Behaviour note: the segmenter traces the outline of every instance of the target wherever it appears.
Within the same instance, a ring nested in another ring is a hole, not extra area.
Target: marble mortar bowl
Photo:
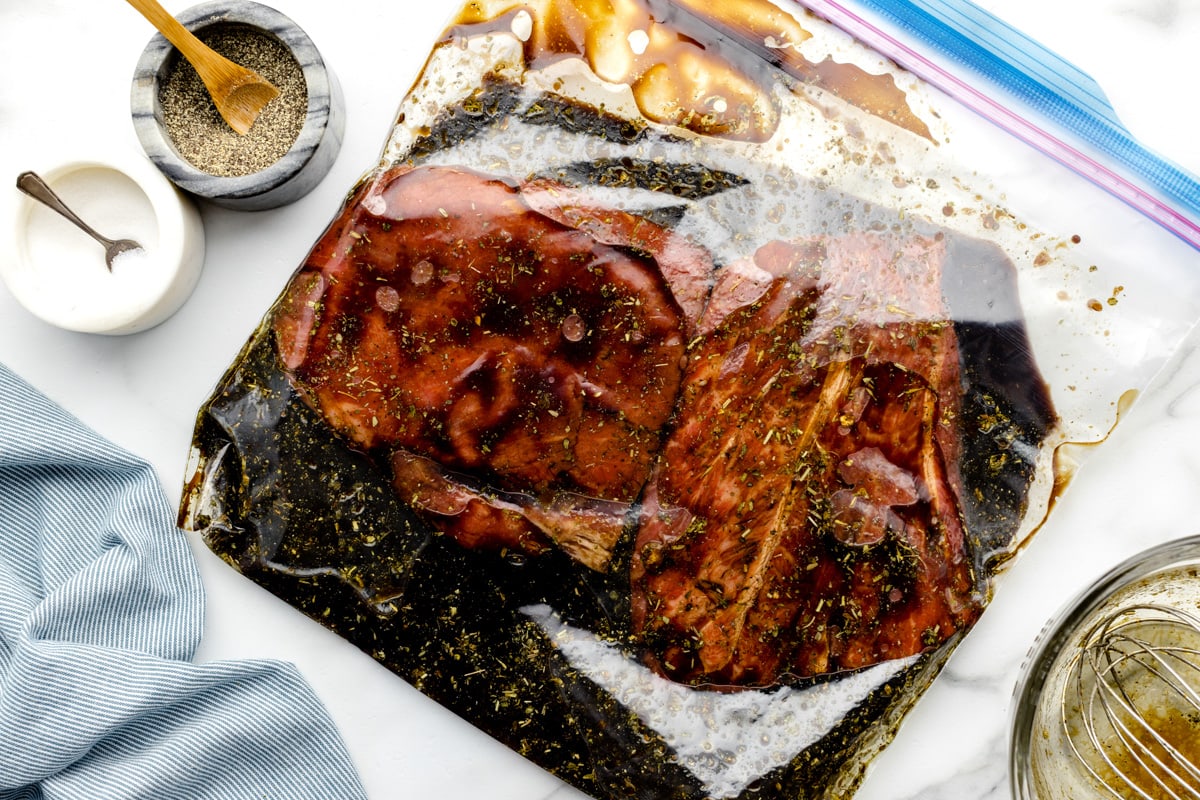
[[[272,36],[288,48],[301,68],[306,83],[308,100],[306,118],[294,144],[282,157],[261,171],[241,176],[216,176],[198,169],[178,152],[165,128],[159,87],[181,55],[161,34],[154,35],[137,62],[131,90],[131,110],[134,129],[146,155],[175,185],[191,194],[224,207],[239,210],[262,210],[289,204],[313,190],[330,170],[340,149],[344,130],[344,101],[339,84],[308,35],[287,16],[270,7],[247,0],[214,0],[191,7],[175,16],[188,29],[196,34],[211,26],[244,26]]]

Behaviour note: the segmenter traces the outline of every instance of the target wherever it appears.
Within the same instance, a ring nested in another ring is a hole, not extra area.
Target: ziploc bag
[[[987,604],[996,575],[1042,521],[1073,468],[1068,444],[1099,442],[1114,425],[1120,400],[1146,383],[1198,316],[1194,254],[1183,241],[995,128],[818,17],[772,4],[559,0],[519,4],[498,0],[464,5],[404,99],[379,161],[361,178],[200,412],[180,522],[245,575],[352,642],[418,689],[556,775],[594,797],[845,797]]]

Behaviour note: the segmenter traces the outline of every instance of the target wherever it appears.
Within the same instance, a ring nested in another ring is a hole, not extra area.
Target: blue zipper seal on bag
[[[1081,139],[1195,214],[1200,215],[1200,180],[1139,144],[1119,121],[1107,98],[1093,79],[1041,45],[968,0],[857,0],[861,5],[872,10],[962,64],[977,71],[1028,104],[1033,109],[1075,133]]]
[[[1082,115],[1129,136],[1102,89],[1090,76],[997,17],[967,0],[857,0],[857,4],[873,10],[962,64],[983,74],[1056,120],[1063,123]]]
[[[1034,111],[1061,126],[1108,161],[1105,165],[1044,131],[1022,115],[988,97],[848,10],[836,0],[797,0],[806,7],[873,46],[905,68],[941,88],[987,118],[1106,189],[1200,249],[1200,179],[1141,145],[1119,120],[1102,89],[1091,77],[969,0],[851,0],[856,5],[873,12],[917,40],[1004,89]],[[1170,205],[1144,191],[1153,187]],[[1127,178],[1134,178],[1142,184],[1137,186]]]

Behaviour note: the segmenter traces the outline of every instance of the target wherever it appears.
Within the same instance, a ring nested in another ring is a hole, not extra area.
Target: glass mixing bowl
[[[1086,800],[1118,797],[1163,798],[1196,796],[1200,773],[1188,775],[1184,767],[1172,765],[1183,779],[1170,792],[1160,786],[1137,761],[1143,744],[1155,759],[1168,762],[1168,744],[1194,764],[1200,760],[1200,709],[1169,684],[1200,690],[1200,598],[1200,537],[1188,537],[1151,548],[1123,562],[1092,584],[1048,623],[1031,651],[1017,686],[1010,752],[1011,783],[1014,800]],[[1141,726],[1143,717],[1161,733],[1161,742]],[[1122,774],[1138,789],[1124,785]]]

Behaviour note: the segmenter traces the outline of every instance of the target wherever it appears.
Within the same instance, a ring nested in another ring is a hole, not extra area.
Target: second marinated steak
[[[810,676],[908,656],[939,644],[975,620],[981,605],[960,518],[957,422],[961,394],[956,337],[939,291],[944,248],[939,240],[865,235],[767,244],[749,261],[726,269],[700,325],[707,336],[692,349],[672,432],[645,498],[631,568],[633,627],[654,669],[675,680],[696,684],[770,685],[784,675]]]

